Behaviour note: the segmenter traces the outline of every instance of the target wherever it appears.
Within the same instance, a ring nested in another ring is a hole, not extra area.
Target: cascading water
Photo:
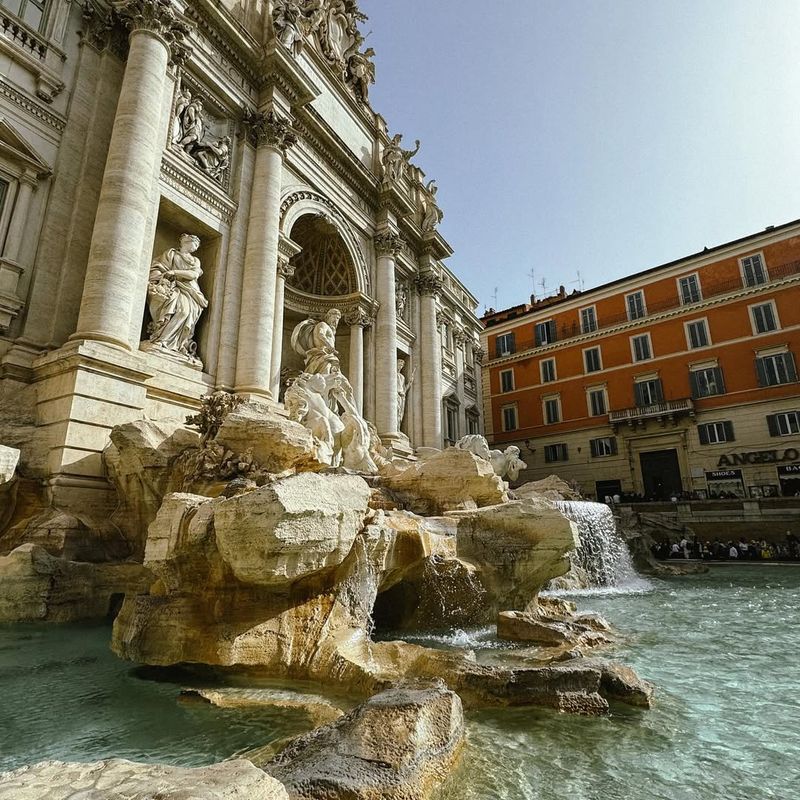
[[[576,523],[579,533],[580,547],[571,554],[572,565],[583,569],[588,576],[590,587],[641,589],[649,588],[649,583],[640,577],[634,567],[627,545],[618,531],[614,517],[607,505],[595,502],[579,501],[557,501],[556,506],[567,518]]]

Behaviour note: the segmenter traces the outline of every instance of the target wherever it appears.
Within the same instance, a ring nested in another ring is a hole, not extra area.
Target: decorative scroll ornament
[[[391,231],[387,231],[379,234],[374,237],[374,241],[376,252],[379,256],[396,256],[402,251],[403,245],[403,240],[400,235]]]
[[[440,276],[432,270],[428,270],[417,275],[415,281],[418,290],[420,294],[437,296],[442,292],[444,284]]]
[[[289,148],[297,143],[298,139],[297,133],[291,126],[290,122],[273,111],[266,114],[256,113],[247,111],[243,122],[247,129],[248,139],[254,147],[266,146],[278,149],[285,153]]]
[[[375,315],[360,307],[359,307],[348,310],[345,314],[343,318],[346,324],[350,326],[359,325],[363,328],[371,327],[375,319]]]

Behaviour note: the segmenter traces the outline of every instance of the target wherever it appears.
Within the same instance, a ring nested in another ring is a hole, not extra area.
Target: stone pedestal
[[[277,280],[281,181],[284,151],[297,140],[287,121],[272,112],[251,121],[249,135],[257,149],[245,254],[239,324],[236,369],[236,393],[256,399],[272,399],[272,363]]]

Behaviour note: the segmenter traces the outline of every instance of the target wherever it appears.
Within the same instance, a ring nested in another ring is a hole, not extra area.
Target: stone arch
[[[332,201],[320,194],[308,189],[296,189],[285,195],[281,205],[280,231],[289,238],[294,227],[304,216],[320,218],[335,229],[352,266],[355,285],[351,287],[351,291],[370,295],[370,286],[369,271],[362,250],[350,224]],[[343,253],[332,253],[335,262],[341,262]]]

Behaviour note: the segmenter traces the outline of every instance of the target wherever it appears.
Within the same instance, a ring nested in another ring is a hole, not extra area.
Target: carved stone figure
[[[199,288],[198,280],[202,274],[200,260],[193,254],[200,246],[200,238],[190,234],[183,234],[180,238],[179,247],[170,249],[161,254],[151,265],[148,287],[148,306],[152,321],[148,329],[150,342],[166,350],[179,354],[194,363],[201,364],[196,355],[196,344],[193,340],[194,330],[201,313],[209,304]]]
[[[185,88],[181,88],[177,97],[173,121],[171,142],[178,145],[184,137],[184,123],[183,121],[184,115],[191,102],[192,96],[189,90]]]
[[[414,381],[416,370],[415,368],[407,380],[403,372],[405,364],[405,359],[397,359],[397,424],[398,429],[402,423],[405,413],[407,395]]]
[[[424,188],[423,193],[423,216],[421,226],[423,232],[434,231],[443,218],[444,214],[438,206],[436,200],[436,196],[438,189],[435,180],[431,180]]]
[[[410,158],[417,154],[420,148],[420,141],[416,140],[414,150],[405,150],[400,145],[402,138],[402,134],[395,134],[384,149],[382,158],[383,174],[383,180],[387,182],[396,182],[400,180],[405,176],[409,163]]]
[[[282,45],[296,55],[300,52],[303,38],[303,28],[305,20],[302,0],[276,0],[273,10],[273,22],[277,36]]]
[[[397,317],[400,319],[405,320],[408,300],[408,286],[403,282],[398,282],[396,285],[396,292],[395,296]]]
[[[203,104],[200,99],[193,99],[182,112],[181,123],[182,136],[178,144],[182,148],[191,155],[194,148],[199,144],[204,132]]]
[[[206,125],[202,101],[198,98],[193,99],[188,89],[183,88],[179,90],[173,120],[171,141],[174,148],[193,161],[201,169],[214,179],[221,180],[225,170],[229,167],[232,142],[229,136],[214,140],[204,140]]]
[[[374,48],[369,48],[362,52],[356,51],[349,54],[346,59],[345,78],[346,83],[351,87],[357,99],[366,104],[368,103],[369,85],[375,82],[375,66],[371,59],[375,56]]]
[[[192,154],[199,166],[213,178],[218,178],[228,167],[230,163],[230,157],[231,139],[228,135],[219,140],[205,143],[198,146]]]
[[[527,468],[527,464],[520,459],[520,449],[515,446],[508,446],[505,451],[495,450],[490,450],[487,441],[483,436],[474,434],[462,437],[455,445],[456,449],[466,450],[481,458],[490,462],[496,475],[502,478],[507,478],[512,481],[516,480],[522,470]]]
[[[346,377],[341,373],[339,358],[335,346],[335,332],[342,313],[337,309],[331,309],[322,321],[311,319],[304,320],[295,327],[291,339],[292,348],[304,358],[304,370],[285,391],[284,400],[290,418],[302,424],[311,431],[315,438],[318,459],[323,463],[369,473],[377,472],[377,467],[370,453],[370,431],[355,403],[353,389]]]

